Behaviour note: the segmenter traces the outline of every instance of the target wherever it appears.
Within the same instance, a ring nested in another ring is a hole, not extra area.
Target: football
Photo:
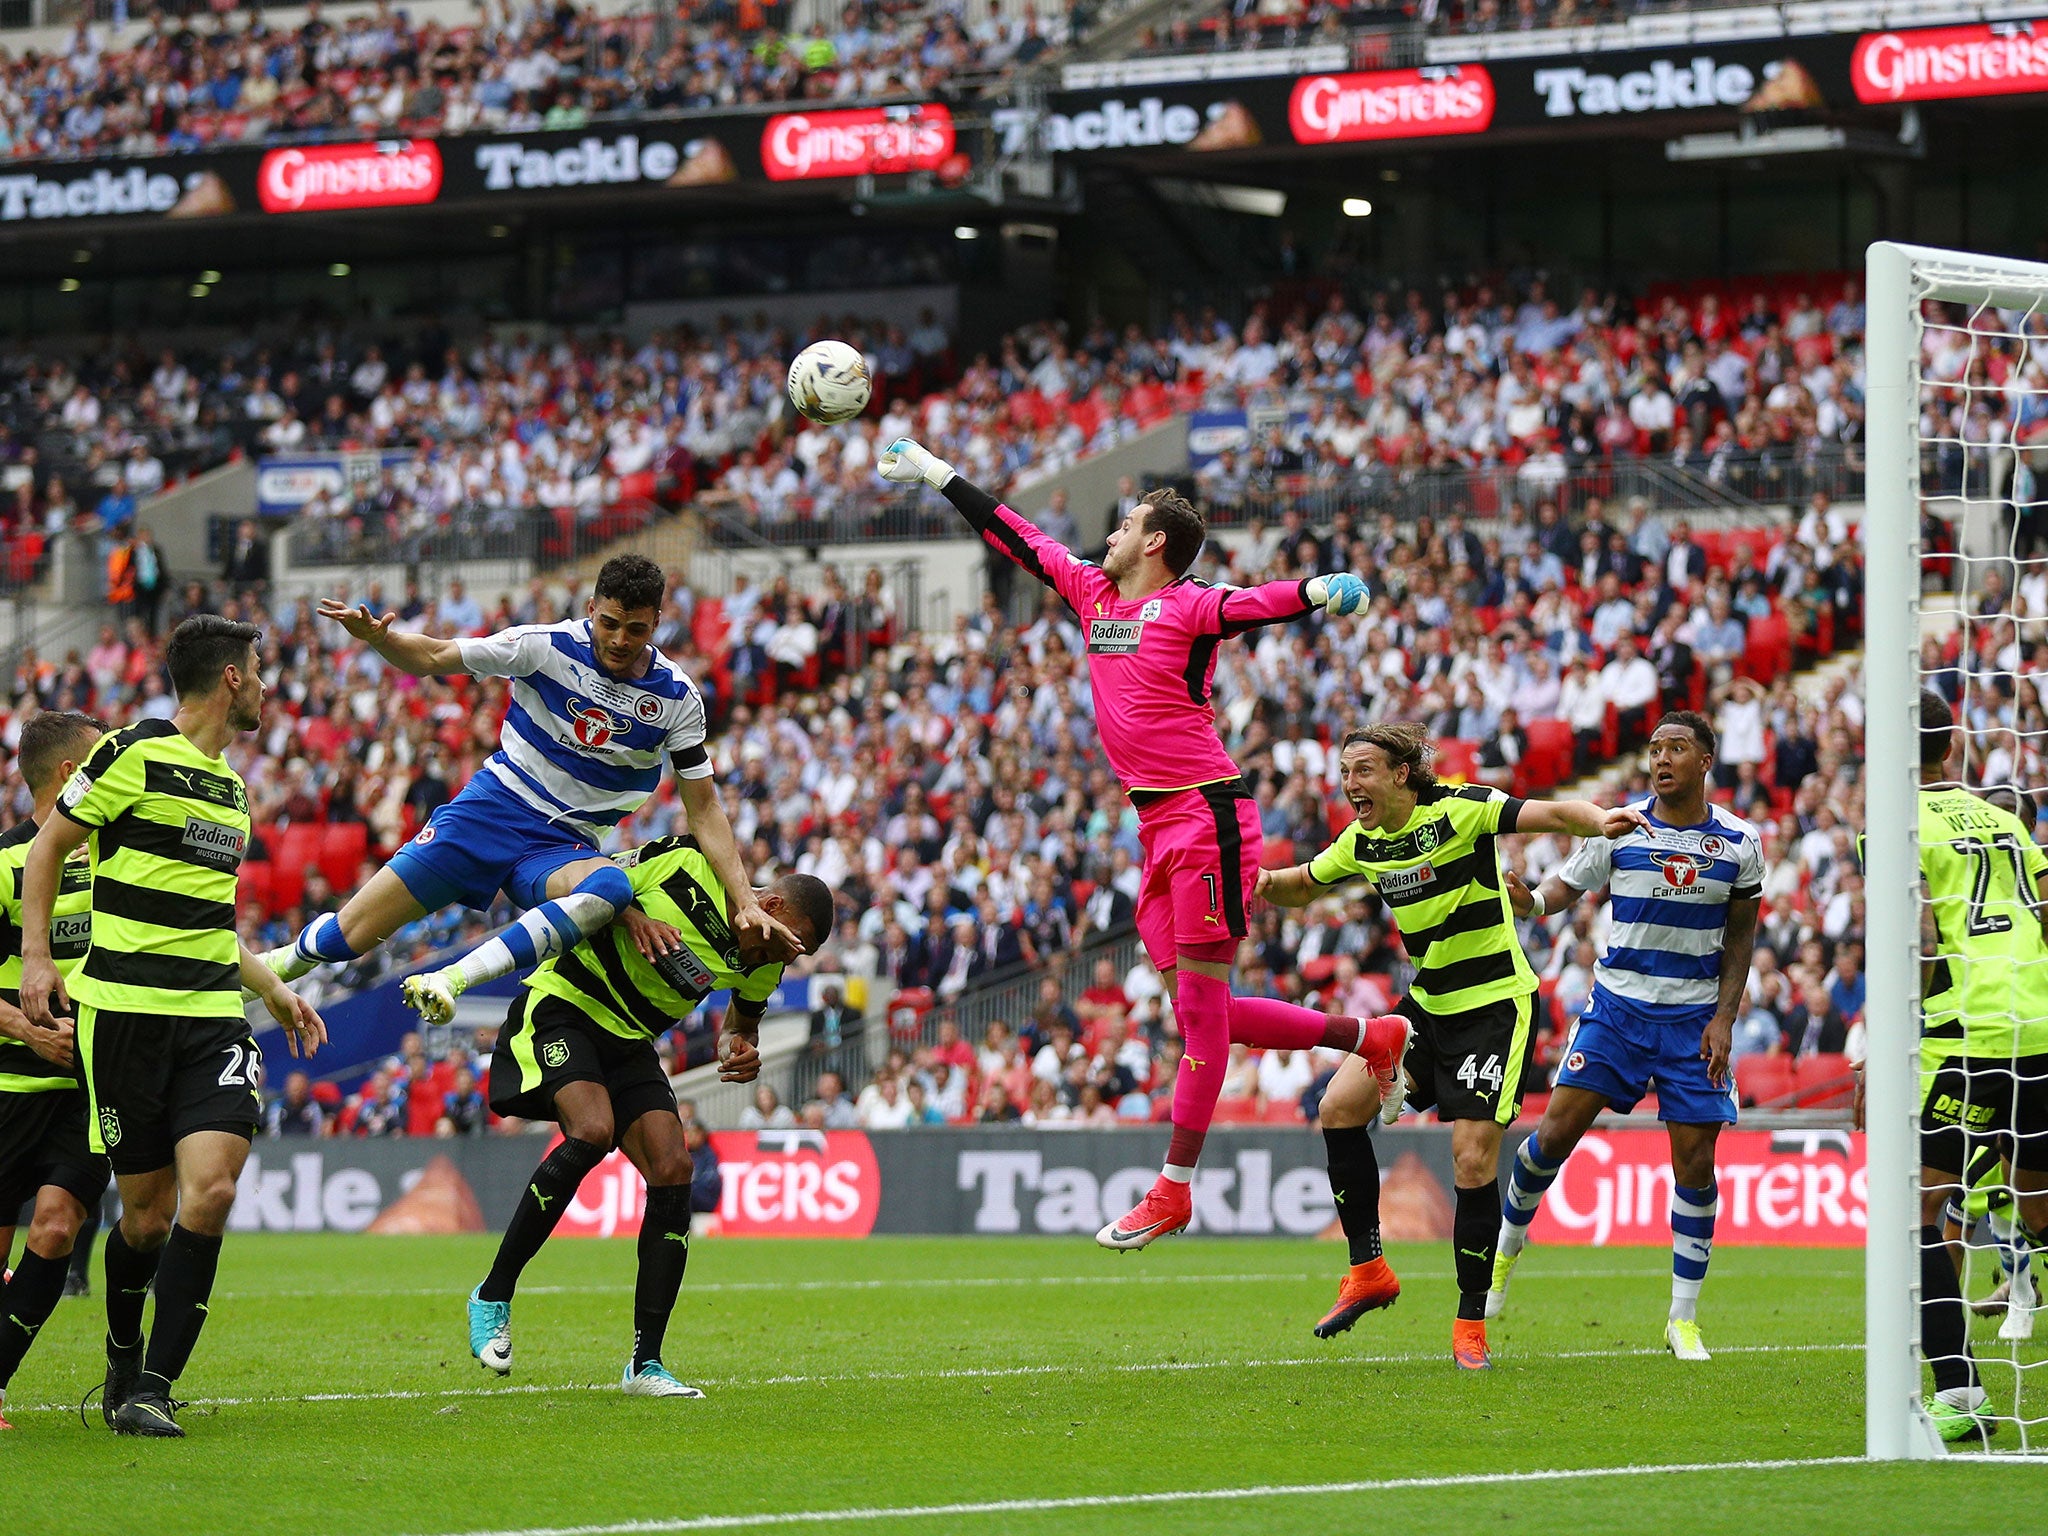
[[[805,347],[791,363],[787,378],[787,393],[793,405],[806,418],[826,425],[850,421],[867,408],[871,395],[871,381],[862,352],[844,342],[829,339]]]

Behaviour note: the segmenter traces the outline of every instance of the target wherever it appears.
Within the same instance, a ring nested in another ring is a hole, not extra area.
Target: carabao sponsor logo
[[[1041,1151],[961,1151],[958,1155],[957,1188],[978,1197],[972,1230],[995,1233],[1092,1233],[1135,1206],[1158,1176],[1156,1166],[1129,1166],[1100,1177],[1086,1167],[1051,1164]],[[1191,1188],[1194,1210],[1190,1231],[1223,1234],[1308,1236],[1320,1233],[1336,1215],[1326,1172],[1318,1165],[1297,1166],[1274,1176],[1272,1151],[1256,1148],[1238,1151],[1234,1166],[1199,1168]]]

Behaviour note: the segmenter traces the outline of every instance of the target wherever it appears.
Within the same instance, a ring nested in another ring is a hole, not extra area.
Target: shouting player
[[[1944,1241],[1943,1218],[1949,1200],[1962,1198],[1971,1145],[2002,1137],[2010,1159],[2018,1238],[2038,1252],[2048,1231],[2048,915],[2038,885],[2048,870],[2048,857],[2012,814],[1967,792],[1946,770],[1956,745],[1954,713],[1937,694],[1921,692],[1919,859],[1927,900],[1923,915],[1923,1042],[1921,1310],[1922,1345],[1937,1387],[1926,1409],[1945,1442],[1987,1436],[1997,1429],[1968,1342],[1968,1327],[1958,1276]]]
[[[69,1019],[41,1028],[20,1012],[22,873],[36,830],[49,816],[61,791],[105,730],[101,722],[79,713],[46,711],[36,714],[22,729],[16,763],[33,799],[33,814],[0,839],[0,924],[4,924],[5,959],[0,959],[0,1219],[8,1223],[0,1239],[0,1262],[11,1250],[15,1213],[31,1198],[35,1206],[23,1253],[0,1295],[0,1398],[64,1287],[73,1247],[89,1216],[96,1213],[110,1176],[106,1157],[90,1148],[85,1095],[75,1064],[75,1033]],[[63,867],[51,920],[50,951],[61,975],[72,976],[90,946],[92,889],[90,861],[81,848]]]
[[[502,1375],[511,1370],[510,1306],[520,1272],[545,1242],[585,1177],[617,1144],[648,1184],[639,1238],[632,1353],[621,1381],[630,1395],[702,1397],[664,1367],[660,1355],[688,1258],[692,1161],[656,1041],[717,988],[733,992],[721,1042],[722,1080],[746,1082],[758,1075],[758,1025],[788,961],[828,938],[835,914],[830,890],[812,875],[786,874],[755,900],[777,923],[768,929],[735,930],[720,873],[693,838],[669,836],[620,857],[635,900],[631,916],[543,963],[517,994],[491,1060],[490,1103],[498,1114],[558,1121],[563,1138],[538,1165],[506,1230],[492,1268],[468,1300],[472,1355]],[[650,960],[628,926],[640,927]]]
[[[1612,839],[1647,823],[1641,811],[1577,801],[1525,801],[1483,786],[1452,788],[1433,779],[1426,732],[1413,724],[1381,724],[1348,731],[1340,749],[1341,784],[1357,820],[1309,863],[1260,873],[1256,893],[1281,906],[1305,906],[1335,886],[1363,876],[1392,910],[1415,976],[1398,1010],[1414,1027],[1406,1062],[1406,1101],[1451,1123],[1456,1187],[1453,1244],[1459,1299],[1453,1333],[1453,1360],[1467,1370],[1489,1367],[1484,1312],[1501,1212],[1498,1178],[1500,1138],[1519,1110],[1534,1044],[1534,997],[1539,987],[1515,933],[1496,842],[1500,834],[1547,832]],[[1381,1253],[1378,1213],[1380,1179],[1369,1129],[1375,1113],[1390,1124],[1403,1105],[1401,1088],[1390,1093],[1364,1062],[1346,1060],[1334,1076],[1320,1109],[1334,1197],[1350,1249],[1350,1267],[1335,1304],[1314,1330],[1328,1338],[1399,1296],[1399,1283]]]
[[[902,484],[926,483],[943,494],[990,546],[1058,593],[1086,627],[1089,676],[1100,743],[1138,815],[1145,860],[1136,916],[1140,937],[1171,995],[1184,1049],[1174,1084],[1171,1139],[1162,1176],[1135,1209],[1100,1229],[1097,1242],[1112,1249],[1133,1250],[1186,1227],[1192,1216],[1190,1181],[1219,1096],[1230,1043],[1295,1050],[1324,1046],[1360,1054],[1391,1084],[1409,1033],[1403,1020],[1334,1019],[1280,1000],[1233,997],[1227,985],[1263,843],[1260,819],[1250,792],[1215,731],[1210,688],[1219,642],[1261,626],[1300,620],[1321,609],[1340,615],[1358,612],[1368,597],[1361,579],[1345,574],[1232,590],[1186,578],[1207,537],[1199,511],[1171,490],[1146,495],[1110,536],[1103,565],[1088,564],[909,439],[898,439],[877,460],[883,478]]]
[[[523,626],[475,639],[440,639],[391,629],[395,618],[325,599],[319,610],[397,669],[415,676],[466,675],[512,679],[512,696],[497,750],[466,786],[338,911],[311,921],[294,942],[261,957],[288,981],[322,963],[354,960],[424,914],[455,903],[486,910],[500,889],[525,911],[516,923],[446,969],[405,979],[403,999],[431,1023],[446,1022],[468,986],[535,965],[605,927],[633,899],[626,873],[596,850],[602,836],[645,801],[658,785],[664,754],[673,764],[688,822],[733,903],[732,923],[737,931],[791,938],[757,903],[711,777],[704,702],[694,683],[651,644],[666,581],[659,567],[643,556],[625,553],[604,563],[584,618],[553,625]]]
[[[1487,1315],[1497,1316],[1536,1209],[1570,1154],[1604,1108],[1626,1113],[1653,1090],[1671,1147],[1672,1298],[1665,1330],[1666,1347],[1681,1361],[1707,1361],[1696,1314],[1719,1206],[1713,1154],[1721,1128],[1737,1121],[1738,1103],[1729,1069],[1732,1034],[1752,959],[1763,877],[1760,836],[1752,825],[1707,802],[1706,785],[1717,745],[1713,727],[1697,712],[1664,714],[1647,749],[1654,796],[1641,805],[1648,824],[1614,840],[1588,840],[1531,894],[1511,873],[1507,880],[1515,910],[1522,915],[1559,910],[1583,892],[1610,889],[1611,929],[1585,1013],[1574,1025],[1544,1118],[1520,1148],[1510,1175]]]

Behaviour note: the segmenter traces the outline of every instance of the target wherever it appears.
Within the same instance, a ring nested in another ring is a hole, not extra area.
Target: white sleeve
[[[1743,838],[1743,852],[1738,861],[1737,875],[1731,888],[1731,894],[1739,896],[1753,896],[1761,893],[1766,871],[1761,856],[1760,836],[1750,835]]]
[[[464,670],[474,676],[511,678],[532,675],[552,642],[549,629],[543,626],[519,626],[486,636],[458,639],[457,644]]]
[[[1584,839],[1572,853],[1553,873],[1574,890],[1584,892],[1600,889],[1610,883],[1612,867],[1612,841],[1604,836]]]
[[[668,734],[665,744],[678,778],[699,779],[712,776],[713,768],[706,745],[707,725],[702,694],[693,687],[686,698],[686,706]]]

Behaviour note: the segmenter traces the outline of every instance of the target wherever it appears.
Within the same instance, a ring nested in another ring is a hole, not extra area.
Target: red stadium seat
[[[1220,1098],[1216,1104],[1212,1124],[1255,1124],[1261,1119],[1261,1112],[1257,1100],[1250,1097]]]
[[[1299,1102],[1294,1100],[1283,1100],[1268,1103],[1262,1117],[1265,1122],[1271,1124],[1300,1124],[1303,1118]]]
[[[1539,792],[1553,788],[1571,775],[1574,741],[1570,725],[1562,719],[1538,719],[1527,722],[1525,729],[1533,783]]]
[[[1849,1106],[1853,1102],[1854,1088],[1853,1069],[1847,1056],[1839,1053],[1817,1053],[1800,1059],[1795,1063],[1795,1081],[1799,1108],[1833,1108]]]
[[[1281,869],[1289,867],[1297,862],[1294,841],[1290,838],[1270,836],[1264,839],[1260,863],[1260,867],[1266,869]]]
[[[321,823],[296,823],[286,827],[274,841],[273,897],[277,910],[287,908],[299,902],[308,868],[318,864],[325,828]]]
[[[237,904],[253,902],[260,904],[267,914],[272,911],[273,881],[273,865],[261,861],[243,863],[237,873]]]
[[[319,866],[337,893],[353,889],[357,873],[368,851],[368,827],[360,822],[331,823],[326,827],[319,854]]]
[[[1780,1055],[1752,1055],[1738,1058],[1734,1063],[1737,1086],[1741,1101],[1746,1104],[1764,1104],[1791,1097],[1797,1089],[1796,1065],[1791,1058]]]
[[[1444,738],[1437,742],[1433,770],[1438,778],[1460,783],[1471,781],[1476,775],[1478,743],[1456,738]]]

